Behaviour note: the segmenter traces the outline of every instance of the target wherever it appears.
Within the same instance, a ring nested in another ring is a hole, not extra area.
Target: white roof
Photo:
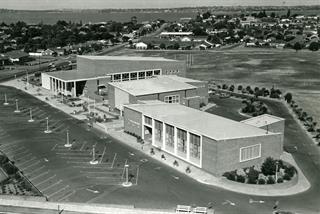
[[[254,117],[241,121],[243,123],[257,127],[264,127],[264,126],[272,124],[277,122],[285,120],[283,118],[277,117],[273,115],[265,114],[264,114],[256,117]]]
[[[167,77],[174,80],[186,83],[196,83],[194,82],[200,83],[204,81],[202,81],[188,78],[175,75],[161,75]]]
[[[148,57],[130,56],[95,56],[85,55],[81,55],[76,57],[83,58],[94,60],[117,60],[122,61],[120,60],[133,61],[176,61],[178,60],[174,60],[161,57]]]
[[[203,135],[215,140],[222,140],[242,138],[261,136],[271,135],[275,135],[275,133],[269,132],[268,133],[263,129],[258,128],[247,124],[235,121],[219,116],[198,110],[178,104],[171,104],[164,103],[160,104],[136,104],[126,105],[125,107],[132,109],[152,118],[159,120],[163,122],[191,132],[199,135]]]
[[[167,76],[156,76],[158,77],[154,77],[147,79],[129,81],[115,82],[107,83],[126,92],[135,96],[140,96],[144,95],[161,93],[168,92],[186,90],[192,89],[196,89],[196,87],[192,85],[172,79]]]

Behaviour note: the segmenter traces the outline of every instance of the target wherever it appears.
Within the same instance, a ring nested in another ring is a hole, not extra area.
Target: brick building
[[[178,103],[190,107],[194,108],[199,109],[201,103],[207,104],[208,100],[208,91],[207,84],[204,82],[177,76],[175,75],[163,75],[155,77],[142,80],[121,82],[112,82],[108,84],[109,100],[109,104],[111,108],[123,111],[123,105],[128,104],[136,104],[140,101],[149,100],[156,100],[161,101],[167,103]]]
[[[152,103],[124,105],[124,130],[129,133],[139,136],[147,142],[150,142],[155,148],[159,148],[164,154],[174,156],[178,161],[182,161],[202,169],[215,175],[220,175],[228,171],[260,164],[268,157],[279,158],[283,151],[282,145],[283,137],[283,133],[267,131],[258,127],[244,123],[235,121],[177,104],[170,104],[156,102]]]
[[[42,73],[42,87],[57,92],[67,95],[78,96],[84,94],[92,95],[102,89],[106,89],[107,83],[112,82],[116,82],[136,80],[149,78],[154,76],[165,75],[173,75],[185,76],[186,70],[186,65],[184,61],[173,60],[160,57],[142,57],[120,56],[77,56],[77,70]]]

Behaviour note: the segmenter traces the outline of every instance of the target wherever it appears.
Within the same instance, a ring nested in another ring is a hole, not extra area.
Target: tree
[[[159,49],[166,49],[166,45],[163,43],[161,43],[159,47],[161,48]]]
[[[309,46],[309,50],[314,51],[318,51],[319,49],[319,43],[317,42],[311,42]]]
[[[261,172],[266,176],[271,175],[275,175],[276,167],[276,162],[272,157],[268,157],[263,163],[261,167]]]
[[[180,47],[179,43],[175,42],[177,43],[174,43],[173,48],[176,50],[178,50]]]
[[[295,51],[297,52],[302,49],[302,45],[298,42],[296,42],[293,47],[293,49],[297,50]]]
[[[291,103],[292,99],[292,94],[290,93],[286,93],[286,95],[284,97],[287,103]]]
[[[251,184],[256,184],[257,182],[258,176],[259,178],[259,173],[258,171],[253,168],[255,167],[251,167],[249,170],[248,175],[247,173],[248,177],[248,183]]]
[[[287,14],[287,18],[290,18],[291,12],[290,8],[289,10],[288,8]]]
[[[239,85],[238,87],[238,91],[242,91],[243,88],[242,85]]]

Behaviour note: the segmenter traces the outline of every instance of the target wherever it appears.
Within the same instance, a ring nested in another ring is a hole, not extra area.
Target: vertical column
[[[53,78],[53,90],[55,93],[56,89],[56,80],[57,79]]]
[[[124,73],[120,74],[120,80],[122,83],[123,79],[123,74]]]
[[[177,127],[174,127],[174,154],[177,155]]]
[[[187,130],[187,159],[189,162],[190,158],[190,134]]]
[[[142,128],[141,132],[142,130],[141,137],[143,140],[144,138],[144,116],[145,115],[141,114],[142,119],[141,120],[142,122],[141,125],[142,123],[141,130]],[[121,111],[121,110],[120,109],[120,111]]]
[[[166,148],[165,139],[166,141],[166,133],[165,129],[166,131],[165,127],[165,123],[163,123],[163,147],[162,145],[164,151]]]
[[[50,91],[52,91],[52,77],[49,78],[50,82]]]
[[[72,82],[74,83],[74,97],[78,96],[76,94],[76,81]]]
[[[152,145],[155,145],[155,121],[152,117]]]

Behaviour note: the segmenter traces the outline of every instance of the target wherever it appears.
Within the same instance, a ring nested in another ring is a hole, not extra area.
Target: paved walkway
[[[93,126],[105,132],[121,142],[141,151],[152,158],[154,158],[169,166],[174,168],[179,171],[200,182],[209,185],[215,186],[239,193],[261,196],[281,196],[297,194],[305,191],[310,188],[310,184],[302,172],[297,165],[292,156],[288,153],[284,153],[281,158],[283,160],[295,166],[298,172],[298,180],[295,185],[291,186],[285,185],[287,183],[272,185],[251,185],[234,182],[231,182],[223,177],[216,177],[198,168],[192,166],[170,156],[163,152],[154,149],[155,153],[154,156],[150,154],[151,145],[149,144],[142,145],[137,142],[136,138],[123,132],[123,120],[114,120],[116,121],[105,123],[97,123]],[[69,114],[73,112],[74,108],[58,102],[55,98],[51,98],[48,100],[44,99],[53,95],[50,91],[43,89],[40,90],[41,95],[38,95],[37,87],[31,87],[27,90],[24,89],[25,85],[22,81],[13,80],[2,84],[5,85],[12,86],[23,90],[41,100]],[[70,114],[74,117],[81,120],[87,117],[83,114]],[[176,159],[180,166],[174,166],[173,163]],[[189,167],[191,171],[190,173],[186,173],[186,168]],[[104,113],[96,109],[99,114],[103,115]],[[165,160],[161,157],[163,153],[165,156]]]

